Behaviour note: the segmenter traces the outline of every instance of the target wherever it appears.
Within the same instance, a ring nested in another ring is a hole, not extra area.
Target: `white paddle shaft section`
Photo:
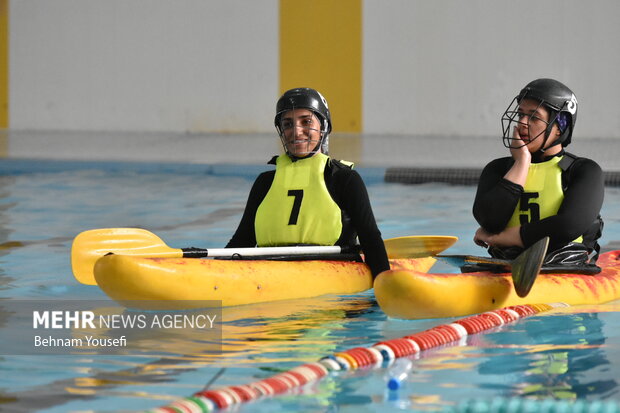
[[[292,246],[290,247],[269,247],[247,248],[231,248],[209,249],[206,251],[208,257],[232,257],[238,255],[246,257],[250,256],[254,257],[274,255],[302,255],[325,254],[338,254],[342,252],[341,246]]]

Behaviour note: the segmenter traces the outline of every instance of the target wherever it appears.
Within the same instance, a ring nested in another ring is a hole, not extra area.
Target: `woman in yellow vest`
[[[269,164],[276,164],[276,170],[260,174],[251,189],[245,210],[238,228],[226,247],[232,248],[301,245],[338,245],[344,247],[354,246],[358,237],[367,263],[374,275],[390,268],[383,241],[372,211],[366,188],[360,176],[349,163],[332,159],[328,155],[328,141],[332,126],[327,100],[317,91],[309,88],[296,88],[285,92],[276,104],[275,126],[283,145],[285,153],[272,158]]]
[[[595,263],[600,249],[597,240],[601,235],[603,225],[600,215],[604,194],[604,180],[602,171],[598,164],[590,159],[577,157],[563,150],[570,143],[577,115],[578,103],[572,91],[561,82],[551,79],[537,79],[526,85],[512,101],[502,118],[504,144],[510,151],[511,156],[494,160],[483,169],[479,182],[473,208],[473,214],[480,226],[473,239],[478,245],[487,247],[491,255],[498,258],[513,259],[524,249],[546,236],[551,237],[544,265],[586,265]]]

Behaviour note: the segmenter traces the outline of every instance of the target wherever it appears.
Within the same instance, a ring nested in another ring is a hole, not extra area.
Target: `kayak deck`
[[[383,311],[390,317],[405,319],[419,319],[461,316],[473,314],[519,304],[563,302],[571,305],[592,304],[600,304],[620,298],[620,251],[612,251],[601,255],[597,263],[603,270],[597,275],[569,274],[540,274],[529,294],[523,298],[516,296],[510,273],[498,274],[487,272],[479,272],[460,274],[436,274],[407,270],[392,269],[379,274],[374,284],[376,298]]]
[[[222,260],[187,258],[149,258],[115,254],[101,257],[96,263],[94,271],[97,284],[109,296],[116,301],[147,300],[219,300],[223,306],[230,306],[288,299],[314,297],[327,294],[353,294],[372,288],[373,278],[368,268],[364,263],[341,261],[277,261],[255,260]],[[423,272],[429,270],[436,260],[431,257],[411,259],[390,259],[391,268],[413,270]],[[189,308],[199,304],[188,303]]]

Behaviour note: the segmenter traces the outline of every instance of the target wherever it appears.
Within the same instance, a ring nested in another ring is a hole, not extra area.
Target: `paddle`
[[[452,266],[459,267],[463,273],[486,271],[501,273],[511,271],[512,262],[508,260],[498,259],[494,258],[468,255],[436,255],[435,258]],[[555,264],[551,265],[543,265],[540,270],[540,274],[572,274],[595,275],[601,272],[601,268],[593,264],[585,264],[581,265],[571,264]]]
[[[546,236],[521,253],[518,257],[513,260],[505,260],[488,257],[480,257],[465,255],[436,255],[435,258],[453,265],[461,267],[468,263],[484,264],[482,266],[488,265],[490,270],[511,270],[514,286],[518,296],[523,297],[527,296],[533,285],[541,269],[542,263],[545,257],[549,240]]]
[[[549,237],[545,237],[538,241],[520,254],[517,258],[512,261],[512,278],[516,293],[520,297],[524,297],[528,295],[538,275],[546,254],[549,241]]]
[[[485,271],[489,271],[498,273],[511,271],[513,261],[489,257],[466,255],[436,255],[435,258],[447,264],[460,268],[462,273]],[[601,272],[601,268],[594,264],[546,264],[541,267],[539,273],[544,274],[571,274],[594,275]]]
[[[212,257],[232,257],[237,255],[258,257],[273,255],[295,255],[299,256],[325,254],[338,254],[344,252],[339,246],[304,246],[282,247],[202,249],[196,248],[175,249],[168,246],[156,235],[146,230],[137,228],[109,228],[89,230],[81,233],[73,240],[71,256],[72,267],[75,278],[83,284],[96,285],[93,271],[95,263],[100,257],[109,253],[150,257],[189,258]],[[445,236],[412,236],[394,238],[385,240],[388,258],[416,258],[434,255],[446,249],[456,242],[457,237]]]

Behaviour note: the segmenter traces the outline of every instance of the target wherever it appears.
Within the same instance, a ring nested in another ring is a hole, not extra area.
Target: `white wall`
[[[202,132],[273,132],[272,121],[274,104],[278,94],[278,0],[13,0],[10,4],[10,124],[13,129]],[[580,102],[577,136],[620,138],[619,94],[620,40],[620,2],[616,0],[466,0],[363,0],[364,36],[363,60],[364,132],[371,134],[497,136],[500,132],[500,115],[518,90],[529,81],[539,77],[554,77],[572,87]],[[300,16],[300,24],[308,24],[308,42],[312,40],[311,16]]]
[[[520,89],[531,80],[543,77],[552,77],[563,82],[574,91],[580,104],[575,136],[620,137],[620,119],[617,102],[620,95],[620,77],[617,73],[620,63],[620,23],[620,2],[616,0],[521,0],[517,1],[481,0],[420,1],[400,0],[364,0],[364,126],[367,133],[422,134],[488,136],[501,134],[500,116]]]
[[[17,129],[180,131],[242,131],[271,130],[272,114],[278,91],[278,1],[206,0],[13,0],[10,4],[10,126]]]

